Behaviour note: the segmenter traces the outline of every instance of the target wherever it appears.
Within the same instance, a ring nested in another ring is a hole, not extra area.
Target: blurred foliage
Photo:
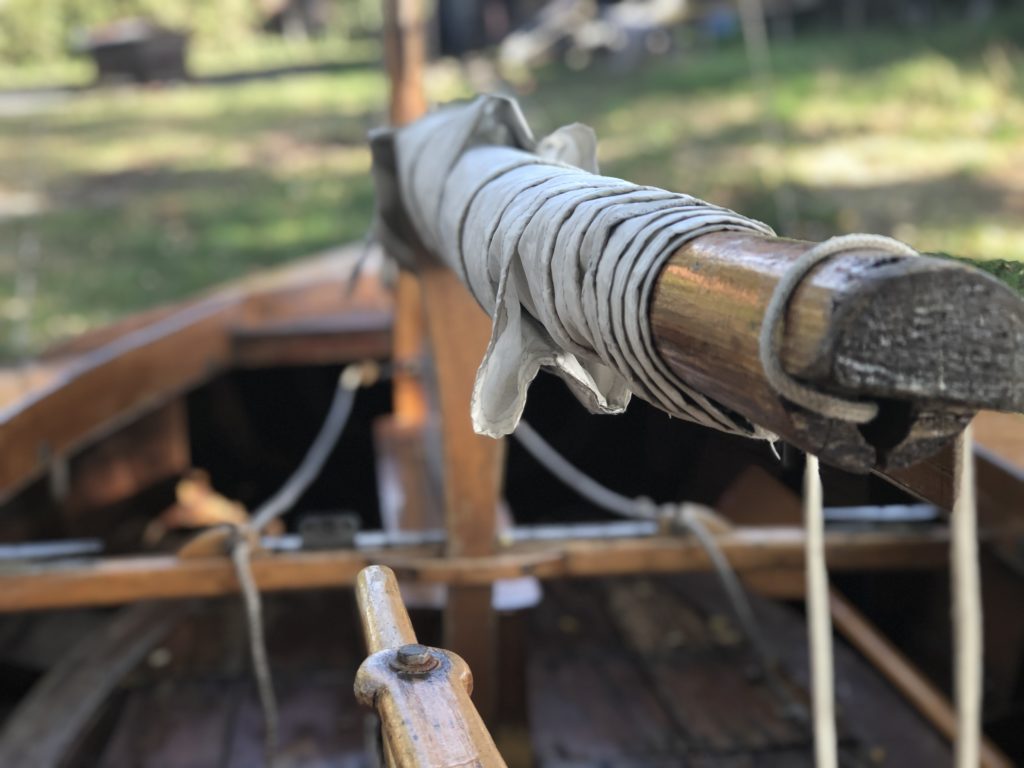
[[[317,73],[199,86],[87,90],[42,113],[0,119],[0,357],[34,349],[136,310],[187,297],[218,283],[316,251],[362,238],[369,228],[372,197],[366,131],[384,120],[388,87],[380,67],[353,66]],[[439,100],[460,96],[456,80],[434,92]],[[26,290],[23,275],[32,275]]]
[[[145,17],[171,27],[192,31],[198,42],[209,45],[230,46],[246,42],[258,27],[259,17],[257,4],[251,0],[91,0],[7,0],[0,8],[0,62],[15,64],[55,61],[66,57],[75,37],[91,27],[126,17]]]
[[[761,100],[751,84],[746,56],[740,45],[714,47],[682,37],[674,51],[635,69],[621,69],[613,59],[579,73],[552,66],[521,86],[523,105],[538,135],[576,119],[596,127],[603,172],[640,182],[684,191],[762,219],[786,236],[820,239],[840,232],[871,231],[895,235],[928,252],[950,253],[983,259],[982,266],[1018,289],[1024,288],[1024,54],[1014,41],[1024,40],[1024,7],[998,16],[990,25],[937,27],[916,35],[885,33],[805,35],[775,46],[775,89],[769,107],[784,140],[780,146],[766,140],[761,123]],[[373,198],[365,131],[383,120],[388,88],[380,67],[348,64],[327,67],[321,72],[231,83],[85,90],[41,110],[0,118],[0,356],[25,353],[128,312],[185,297],[225,280],[363,236],[369,224]],[[430,80],[435,102],[467,94],[468,87],[457,68],[434,67]],[[789,190],[797,215],[789,222],[778,216],[777,189]],[[202,65],[230,69],[242,58],[240,48]]]
[[[78,39],[90,28],[129,16],[147,18],[169,27],[190,32],[193,46],[201,55],[222,54],[237,50],[259,53],[261,41],[279,39],[261,32],[269,14],[263,9],[273,4],[254,0],[3,0],[0,4],[0,65],[51,65],[68,60]],[[378,29],[380,22],[380,3],[375,0],[330,0],[326,36],[335,40],[366,30]]]
[[[679,44],[672,56],[654,60],[639,70],[617,72],[613,60],[601,73],[550,68],[537,77],[523,105],[539,133],[574,119],[594,126],[600,141],[599,154],[603,173],[687,192],[763,220],[785,236],[818,240],[840,232],[867,231],[894,235],[924,250],[1016,263],[1024,258],[1024,50],[1024,7],[1016,7],[980,24],[953,23],[909,31],[872,30],[858,35],[833,32],[803,35],[774,45],[774,87],[767,109],[778,128],[781,144],[767,140],[762,122],[763,102],[752,85],[746,53],[740,44],[709,49],[698,42]],[[779,216],[780,189],[795,207],[795,217]],[[992,270],[1014,286],[1013,270]]]

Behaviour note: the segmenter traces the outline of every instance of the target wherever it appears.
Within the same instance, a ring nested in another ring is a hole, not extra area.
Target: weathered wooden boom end
[[[953,261],[929,257],[902,257],[865,249],[836,255],[808,275],[791,298],[785,318],[781,360],[786,372],[824,392],[879,402],[879,414],[870,424],[858,425],[821,417],[783,400],[766,379],[757,352],[757,337],[771,294],[788,267],[814,244],[725,231],[698,238],[677,251],[663,269],[649,312],[659,352],[680,378],[746,417],[833,464],[855,470],[904,467],[934,453],[960,431],[978,409],[1017,410],[1024,408],[1024,303],[1011,289],[979,270]]]

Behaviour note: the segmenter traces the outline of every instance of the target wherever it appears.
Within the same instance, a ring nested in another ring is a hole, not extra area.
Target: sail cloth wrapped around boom
[[[560,376],[591,412],[621,413],[633,393],[674,415],[727,432],[763,438],[771,435],[687,386],[672,373],[656,352],[647,318],[653,287],[662,266],[675,250],[692,239],[721,229],[773,234],[769,226],[689,196],[597,175],[595,134],[589,127],[573,123],[536,142],[515,101],[488,95],[463,105],[445,108],[393,133],[387,158],[375,147],[380,236],[391,252],[413,268],[425,250],[455,271],[493,320],[492,335],[476,379],[471,413],[476,432],[497,437],[513,432],[521,417],[530,383],[542,367]],[[410,234],[420,241],[416,250],[409,247]]]

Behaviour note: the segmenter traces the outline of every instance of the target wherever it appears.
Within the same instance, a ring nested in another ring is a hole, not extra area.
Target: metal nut
[[[413,675],[425,675],[438,666],[438,661],[427,646],[419,644],[408,644],[397,649],[391,667],[402,673]]]

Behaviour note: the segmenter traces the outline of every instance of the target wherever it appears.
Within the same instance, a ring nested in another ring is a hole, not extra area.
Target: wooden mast
[[[423,83],[423,68],[425,57],[425,45],[419,0],[383,0],[385,63],[391,87],[389,116],[392,126],[401,126],[413,121],[425,114],[427,106]],[[396,365],[393,383],[393,414],[400,424],[422,425],[427,413],[426,399],[421,382],[414,372],[423,352],[422,300],[419,282],[414,275],[402,270],[398,276],[392,346],[392,358]]]
[[[427,410],[421,385],[413,376],[402,371],[404,363],[420,360],[423,341],[423,318],[425,313],[437,379],[444,466],[445,526],[448,533],[448,554],[457,557],[481,557],[495,552],[495,527],[504,453],[503,444],[474,434],[469,418],[469,404],[476,368],[488,341],[490,321],[449,271],[429,268],[416,277],[404,271],[400,273],[394,330],[394,358],[396,365],[394,392],[396,422],[424,422]],[[493,721],[497,707],[496,677],[497,623],[491,606],[492,587],[487,585],[450,586],[444,614],[445,646],[464,658],[475,675],[474,703],[485,721]],[[384,0],[385,44],[387,65],[392,85],[391,116],[393,125],[402,125],[421,116],[427,109],[422,77],[426,51],[423,10],[421,0]]]

